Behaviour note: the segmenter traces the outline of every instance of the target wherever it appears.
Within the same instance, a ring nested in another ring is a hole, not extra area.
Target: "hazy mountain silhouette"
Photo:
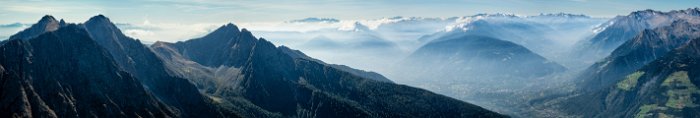
[[[246,28],[239,31],[235,25],[227,24],[201,38],[175,43],[158,42],[152,46],[164,59],[172,61],[169,69],[184,76],[195,74],[215,74],[214,77],[200,77],[192,82],[203,82],[197,84],[206,87],[202,88],[210,95],[221,99],[222,105],[232,111],[239,113],[245,113],[248,108],[265,112],[257,115],[291,117],[295,116],[304,117],[462,117],[501,117],[499,115],[474,105],[423,90],[374,79],[362,78],[366,77],[375,77],[356,73],[368,73],[361,71],[355,71],[347,72],[348,68],[331,65],[318,61],[286,47],[277,47],[265,39],[256,39]],[[215,75],[222,69],[235,72],[235,74],[224,76]],[[257,114],[249,113],[243,116],[253,117]],[[203,59],[200,55],[207,55]]]

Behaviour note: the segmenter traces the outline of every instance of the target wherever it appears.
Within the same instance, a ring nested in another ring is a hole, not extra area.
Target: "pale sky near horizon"
[[[129,23],[140,23],[146,20],[153,22],[186,23],[209,22],[263,22],[284,21],[312,17],[318,17],[333,18],[345,20],[352,19],[372,19],[397,16],[441,17],[466,16],[481,13],[509,13],[523,15],[535,15],[541,13],[556,13],[560,12],[578,14],[584,14],[595,17],[612,17],[618,15],[624,15],[637,10],[651,9],[664,11],[684,9],[698,7],[700,4],[700,0],[555,0],[500,0],[496,1],[486,0],[365,0],[241,0],[128,0],[110,1],[80,0],[68,1],[46,0],[0,0],[0,24],[5,24],[18,22],[29,23],[34,22],[47,13],[71,22],[82,22],[95,15],[100,14],[110,17],[113,21]]]
[[[120,27],[127,35],[147,41],[180,41],[203,35],[221,25],[230,22],[239,25],[239,27],[253,29],[264,27],[282,29],[269,22],[280,22],[311,17],[328,18],[347,20],[375,19],[398,16],[425,17],[443,17],[468,16],[481,13],[504,13],[522,15],[536,15],[542,13],[561,13],[584,14],[589,16],[610,18],[619,15],[626,15],[634,11],[649,9],[664,11],[688,9],[700,6],[700,0],[558,0],[418,0],[111,0],[107,1],[93,0],[0,0],[0,40],[4,39],[37,21],[43,16],[48,14],[71,23],[81,23],[93,16],[100,14],[107,15],[114,23],[131,24],[137,27],[131,28]],[[21,23],[26,25],[11,25],[14,23]]]

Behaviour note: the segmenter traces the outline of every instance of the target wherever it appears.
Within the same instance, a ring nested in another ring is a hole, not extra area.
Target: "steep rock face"
[[[687,117],[698,111],[693,105],[697,99],[694,90],[695,83],[689,83],[695,80],[695,70],[698,38],[700,37],[700,20],[696,19],[682,19],[673,21],[670,25],[656,28],[652,30],[644,30],[634,38],[629,40],[613,51],[611,55],[590,67],[577,78],[579,91],[554,106],[563,108],[566,112],[587,117],[639,117],[650,116],[659,117],[671,115]]]
[[[219,28],[213,32],[203,37],[173,44],[161,42],[151,47],[157,47],[153,49],[162,55],[167,55],[167,59],[183,61],[191,60],[198,63],[182,62],[181,64],[197,66],[206,66],[216,68],[222,65],[230,69],[233,68],[241,68],[241,62],[247,61],[248,54],[244,51],[250,51],[255,39],[253,35],[248,30],[239,31],[237,26],[230,23]],[[381,81],[390,82],[387,78],[377,73],[354,69],[340,65],[328,64],[339,69],[343,69],[358,75]],[[322,61],[311,58],[297,50],[293,50],[283,46],[279,49],[295,58],[304,58],[317,61],[323,63]],[[236,58],[233,60],[238,60],[239,62],[226,59],[228,58]],[[207,65],[203,63],[210,63],[214,65]],[[188,76],[183,74],[179,75]],[[178,52],[184,52],[181,54]],[[222,56],[224,55],[230,55],[228,56]]]
[[[586,91],[593,91],[610,86],[625,76],[640,68],[650,62],[665,55],[670,51],[685,43],[690,39],[700,37],[700,20],[694,19],[696,20],[676,20],[670,25],[657,28],[652,30],[648,29],[643,31],[634,38],[629,40],[613,51],[611,55],[605,58],[605,59],[594,64],[584,71],[577,79],[580,83],[580,89]]]
[[[30,83],[24,79],[19,79],[20,77],[15,73],[7,72],[4,68],[0,67],[0,72],[2,75],[0,76],[2,88],[5,91],[0,92],[0,96],[3,98],[0,102],[4,105],[0,106],[3,111],[0,116],[7,117],[58,117],[56,113],[50,108],[46,104],[36,92]]]
[[[670,25],[674,20],[685,19],[687,20],[700,18],[700,8],[693,9],[682,10],[676,11],[664,12],[649,10],[639,11],[633,12],[626,16],[620,16],[616,17],[594,29],[595,34],[592,38],[578,42],[577,47],[571,55],[586,60],[591,60],[595,61],[608,55],[619,46],[625,42],[633,38],[646,29],[652,29]]]
[[[36,23],[29,28],[19,32],[18,33],[13,35],[9,38],[10,40],[17,39],[30,39],[43,33],[57,30],[59,27],[65,25],[65,23],[62,23],[56,20],[53,16],[47,15],[43,17]]]
[[[206,66],[216,66],[223,65],[235,67],[241,67],[248,58],[251,51],[252,47],[255,42],[255,38],[248,30],[239,31],[238,27],[232,24],[228,24],[223,26],[211,33],[201,38],[175,43],[174,46],[186,58]]]
[[[239,90],[240,83],[244,75],[241,74],[241,67],[220,66],[212,67],[205,66],[184,57],[174,48],[172,43],[161,42],[157,42],[151,46],[151,47],[157,55],[163,59],[167,68],[169,69],[168,72],[179,77],[187,78],[189,80],[204,93],[214,100],[214,104],[220,108],[225,113],[229,112],[244,117],[281,117],[279,113],[274,113],[261,108],[251,103],[247,100],[238,96],[233,96],[229,95]],[[222,97],[224,96],[231,96],[229,97]]]
[[[2,88],[0,92],[2,117],[134,117],[172,117],[176,116],[175,112],[159,101],[142,87],[141,83],[129,74],[120,70],[107,52],[90,38],[89,34],[80,25],[68,25],[55,31],[42,34],[27,40],[12,40],[0,46],[0,64],[2,65],[0,83]]]
[[[231,84],[215,85],[210,86],[218,86],[217,92],[210,93],[211,96],[222,98],[222,102],[230,102],[231,110],[252,109],[267,112],[261,115],[274,116],[295,117],[503,117],[498,114],[470,104],[415,88],[364,78],[319,62],[319,61],[302,58],[297,53],[293,56],[283,47],[277,47],[265,39],[256,39],[245,29],[239,32],[235,30],[224,30],[228,28],[233,29],[234,25],[229,24],[202,38],[172,44],[160,42],[154,45],[154,49],[164,58],[171,60],[175,59],[180,61],[166,62],[181,65],[189,65],[187,63],[197,63],[212,68],[220,67],[235,68],[239,74],[230,78],[209,78],[211,79],[235,82]],[[224,56],[203,59],[194,59],[195,52]],[[238,36],[214,36],[221,32],[241,35]],[[181,68],[169,68],[174,72],[187,72]],[[205,48],[196,46],[202,44],[211,44]],[[249,113],[243,116],[255,117],[256,114]]]
[[[148,90],[165,103],[177,109],[179,117],[210,117],[221,116],[221,114],[209,105],[210,99],[197,92],[197,88],[186,79],[176,77],[169,75],[162,60],[146,46],[139,41],[126,36],[107,18],[102,15],[98,15],[89,19],[84,25],[90,35],[98,44],[106,49],[113,57],[119,67],[125,71],[133,75],[141,81]]]
[[[700,65],[698,61],[700,57],[700,39],[695,38],[655,60],[647,64],[635,72],[621,78],[616,84],[594,92],[585,93],[573,98],[564,105],[565,110],[573,114],[585,117],[697,117],[697,113],[700,112],[700,90],[697,85],[700,85],[700,79],[697,73],[700,73]]]

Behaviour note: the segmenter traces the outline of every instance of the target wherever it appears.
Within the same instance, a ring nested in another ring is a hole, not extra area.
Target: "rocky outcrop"
[[[47,15],[43,17],[35,24],[34,24],[29,28],[19,32],[18,33],[13,35],[9,38],[10,40],[19,39],[30,39],[39,35],[43,33],[57,30],[57,29],[66,24],[58,21],[52,16],[51,15]],[[62,18],[61,21],[63,21]]]

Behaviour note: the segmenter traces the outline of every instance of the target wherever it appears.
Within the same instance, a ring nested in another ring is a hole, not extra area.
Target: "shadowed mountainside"
[[[356,75],[333,66],[305,56],[297,51],[293,51],[285,47],[277,47],[265,39],[256,39],[247,29],[239,30],[234,24],[227,24],[208,35],[201,38],[175,43],[157,42],[152,47],[162,58],[166,60],[172,73],[184,76],[200,73],[194,75],[216,75],[212,76],[200,77],[191,81],[205,88],[200,88],[213,97],[220,98],[223,106],[232,111],[241,113],[246,109],[253,109],[264,111],[266,116],[301,117],[504,117],[498,114],[468,103],[419,89],[374,79],[363,78],[364,75]],[[223,68],[235,71],[235,75],[219,76],[215,73]],[[203,58],[197,55],[207,55]],[[257,114],[247,114],[251,117]],[[223,80],[226,84],[220,84]]]

